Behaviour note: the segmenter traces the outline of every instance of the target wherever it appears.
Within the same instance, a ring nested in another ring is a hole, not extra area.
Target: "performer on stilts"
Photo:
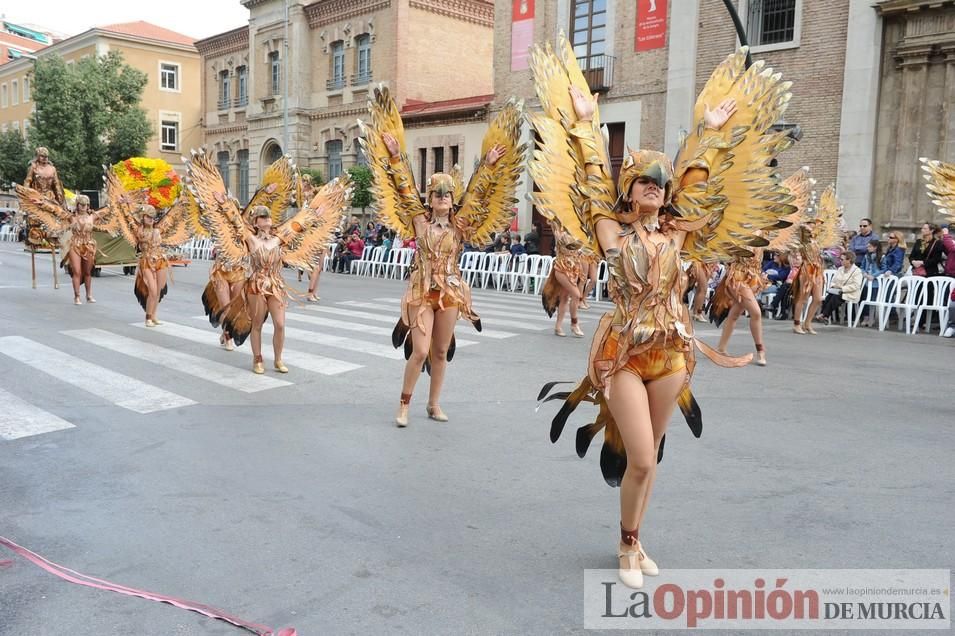
[[[262,350],[262,333],[265,320],[272,317],[274,368],[278,373],[289,373],[282,359],[285,336],[285,312],[289,293],[282,275],[283,266],[310,270],[321,255],[331,233],[338,225],[345,209],[351,205],[352,187],[348,174],[327,183],[293,216],[280,224],[275,223],[276,210],[284,211],[291,197],[294,179],[282,177],[264,185],[251,200],[246,215],[228,194],[224,183],[210,156],[200,152],[194,152],[187,168],[191,183],[190,187],[201,208],[200,223],[213,239],[223,263],[230,268],[240,268],[248,264],[248,278],[227,305],[209,314],[214,326],[221,324],[237,345],[241,345],[250,334],[253,356],[253,373],[265,374]],[[265,180],[272,172],[290,175],[292,168],[286,157],[271,166]]]
[[[45,197],[53,201],[65,211],[65,199],[64,190],[55,167],[49,159],[49,152],[47,148],[41,146],[36,148],[34,159],[30,162],[24,184],[28,188],[38,192]],[[27,237],[25,242],[31,254],[32,287],[36,289],[36,264],[35,260],[37,251],[49,249],[51,253],[53,272],[54,288],[58,290],[58,283],[56,251],[58,244],[56,238],[48,236],[44,233],[38,220],[32,219],[27,215]]]
[[[438,403],[447,365],[454,353],[454,327],[460,314],[480,331],[480,319],[472,308],[470,289],[461,276],[458,261],[464,242],[476,247],[488,244],[492,234],[506,230],[511,224],[515,193],[526,149],[519,143],[522,115],[520,103],[508,102],[492,123],[481,147],[481,159],[465,191],[459,167],[455,166],[451,174],[436,173],[428,180],[424,206],[418,196],[405,146],[403,128],[398,109],[386,88],[378,87],[370,104],[371,122],[362,125],[363,143],[374,176],[375,206],[377,218],[404,239],[413,238],[417,245],[407,290],[402,299],[401,316],[391,337],[396,348],[404,346],[407,360],[395,423],[400,427],[408,426],[408,411],[413,389],[424,366],[428,369],[431,377],[427,414],[433,421],[449,421]]]
[[[540,399],[562,399],[565,403],[552,423],[551,440],[557,441],[570,414],[584,400],[600,407],[596,421],[577,430],[577,452],[582,457],[594,436],[604,429],[601,469],[608,484],[620,487],[619,577],[626,586],[641,588],[644,574],[653,575],[659,571],[640,543],[641,522],[646,512],[671,413],[678,402],[695,436],[701,435],[701,413],[688,387],[694,364],[694,347],[721,366],[743,366],[753,357],[728,358],[693,337],[688,307],[682,302],[686,281],[680,258],[708,262],[751,253],[767,243],[753,231],[774,227],[783,216],[793,213],[792,198],[766,163],[791,143],[785,134],[769,130],[787,108],[789,84],[757,63],[745,71],[745,48],[728,57],[714,72],[697,101],[690,135],[684,142],[676,172],[666,155],[644,149],[625,156],[617,185],[612,180],[610,163],[600,130],[597,108],[570,44],[561,36],[558,50],[534,48],[531,64],[543,113],[530,116],[539,141],[530,169],[539,191],[532,194],[537,208],[609,263],[609,294],[617,307],[602,318],[594,337],[586,378],[572,391],[547,395],[557,383],[550,383],[541,390]]]

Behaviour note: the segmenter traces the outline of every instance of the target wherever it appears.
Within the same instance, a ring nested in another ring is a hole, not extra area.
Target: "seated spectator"
[[[777,293],[780,285],[785,282],[789,275],[790,269],[788,262],[788,256],[784,253],[778,252],[773,255],[773,259],[763,264],[763,272],[771,284],[759,294],[758,301],[762,307],[765,303],[765,299],[769,296]]]
[[[905,254],[907,247],[901,233],[896,231],[892,231],[887,234],[888,245],[886,249],[880,265],[880,270],[882,275],[901,276],[903,271]]]
[[[512,242],[510,249],[512,256],[517,256],[526,254],[526,249],[521,240],[520,234],[516,234]]]
[[[949,232],[949,226],[946,224],[941,227],[941,238],[943,247],[946,257],[943,268],[943,275],[955,278],[955,241]]]
[[[883,273],[881,267],[883,260],[881,243],[876,239],[872,239],[867,246],[867,252],[864,259],[861,268],[863,272],[864,279],[871,282],[873,296],[877,293]],[[862,326],[867,327],[872,326],[873,322],[870,316],[870,305],[865,305],[862,309]]]
[[[937,225],[929,223],[922,223],[920,238],[915,241],[909,257],[913,275],[925,277],[938,276],[941,272],[940,266],[943,258],[942,242],[936,238],[935,233],[940,229]]]
[[[855,256],[851,250],[845,250],[841,255],[842,267],[836,271],[822,306],[822,316],[827,324],[831,324],[833,317],[844,302],[858,302],[861,297],[863,278],[862,270],[855,263]]]
[[[792,284],[798,275],[800,267],[802,263],[801,256],[797,251],[790,255],[790,261],[791,267],[785,281],[778,285],[775,298],[770,309],[771,313],[776,320],[788,320],[791,306],[792,294]]]
[[[526,234],[524,238],[524,244],[525,252],[529,255],[539,255],[539,235],[536,228]]]
[[[851,236],[849,243],[849,250],[854,253],[856,260],[856,265],[862,268],[864,259],[866,258],[868,251],[868,244],[873,240],[879,241],[879,235],[873,231],[871,218],[864,218],[860,220],[858,233]]]
[[[364,251],[365,244],[360,235],[359,231],[355,230],[348,241],[345,246],[345,252],[341,261],[342,273],[350,273],[350,263],[361,258]]]

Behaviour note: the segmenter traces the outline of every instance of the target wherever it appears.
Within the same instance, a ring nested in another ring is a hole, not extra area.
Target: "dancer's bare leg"
[[[282,363],[282,354],[284,346],[285,334],[285,316],[286,306],[283,298],[268,295],[267,299],[268,313],[271,317],[273,325],[273,340],[274,362],[276,369],[284,373],[287,371]]]
[[[447,420],[439,405],[440,395],[447,369],[447,355],[454,332],[454,328],[458,318],[459,309],[455,307],[436,312],[434,317],[431,344],[431,377],[428,402],[428,411],[430,416],[441,421]]]
[[[74,293],[74,304],[80,304],[80,290],[83,274],[82,263],[82,259],[74,250],[70,250],[68,254],[68,260],[70,267],[71,280]]]
[[[92,279],[92,273],[95,266],[95,256],[93,256],[82,259],[82,278],[86,293],[86,299],[88,303],[94,303],[96,302],[91,293]]]

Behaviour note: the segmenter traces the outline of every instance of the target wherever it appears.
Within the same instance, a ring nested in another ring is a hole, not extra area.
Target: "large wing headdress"
[[[294,216],[276,228],[276,234],[285,244],[283,259],[285,263],[291,267],[298,267],[309,270],[316,266],[321,255],[326,249],[332,233],[339,224],[346,209],[351,205],[353,186],[350,176],[346,173],[321,187],[311,200]]]
[[[559,223],[562,228],[593,252],[601,253],[594,229],[593,208],[598,207],[610,212],[617,197],[616,189],[609,171],[610,161],[601,161],[601,175],[588,178],[584,169],[586,161],[570,131],[577,125],[592,126],[597,140],[602,138],[599,134],[599,114],[596,109],[591,124],[578,121],[569,92],[572,85],[589,95],[589,89],[566,37],[561,32],[556,52],[548,42],[544,47],[536,46],[531,51],[531,63],[536,91],[544,112],[529,114],[529,120],[538,137],[537,144],[529,164],[529,170],[537,189],[531,196],[532,201],[543,216]],[[599,142],[590,150],[603,156],[607,152]],[[586,188],[588,196],[583,195]]]
[[[527,147],[520,142],[523,103],[510,99],[494,119],[483,140],[481,151],[481,160],[470,180],[461,200],[461,207],[455,214],[455,222],[463,231],[464,239],[475,246],[485,245],[491,241],[491,234],[501,232],[509,227],[514,214],[513,210],[517,200],[514,196],[519,180]],[[499,145],[505,148],[504,153],[494,165],[488,165],[485,158],[489,151]]]
[[[161,234],[163,245],[169,247],[178,247],[190,239],[196,233],[193,228],[200,214],[199,206],[193,194],[184,188],[174,204],[167,209],[163,216],[156,224]]]
[[[148,200],[148,189],[130,192],[126,189],[116,174],[112,166],[104,166],[104,180],[107,203],[110,212],[102,229],[113,236],[121,236],[126,242],[135,247],[138,241],[133,228],[136,218],[135,213],[138,206]]]
[[[690,168],[705,168],[710,171],[707,180],[676,189],[673,207],[687,220],[707,218],[703,227],[689,233],[683,247],[688,259],[703,261],[714,261],[736,256],[751,256],[753,247],[765,247],[768,242],[756,232],[778,228],[780,220],[796,212],[793,197],[770,166],[771,161],[792,143],[786,132],[770,129],[784,114],[791,96],[789,82],[785,82],[760,60],[745,68],[747,48],[743,47],[729,56],[716,68],[700,94],[695,105],[693,127],[682,145],[676,168],[676,184]],[[735,99],[737,110],[720,131],[708,130],[704,124],[704,112],[707,107],[714,108],[727,98]]]
[[[949,216],[955,216],[955,164],[947,163],[937,160],[930,160],[926,158],[920,158],[922,169],[926,172],[923,176],[927,182],[927,188],[930,198],[942,214]]]
[[[375,89],[373,99],[369,101],[370,122],[358,121],[363,135],[360,141],[373,175],[373,208],[379,221],[403,237],[413,236],[414,232],[412,221],[413,216],[426,212],[418,196],[407,154],[403,126],[398,108],[386,87],[380,86]],[[397,138],[400,149],[400,157],[393,162],[382,136],[385,132]]]
[[[261,205],[268,207],[271,213],[273,225],[278,226],[283,220],[283,215],[290,205],[296,190],[297,177],[295,168],[288,156],[283,156],[269,166],[263,175],[260,186],[250,200],[245,209],[246,213],[256,206]],[[304,205],[300,201],[298,205]]]
[[[809,167],[803,167],[791,175],[783,182],[783,186],[787,188],[793,197],[792,205],[797,208],[795,212],[783,219],[792,224],[788,227],[767,233],[766,238],[770,241],[768,249],[775,251],[787,251],[793,247],[796,241],[798,229],[805,220],[807,211],[813,200],[813,193],[812,188],[815,181],[809,177]]]
[[[246,238],[251,234],[252,230],[236,203],[229,195],[221,176],[212,161],[211,157],[203,152],[192,151],[191,159],[186,161],[190,190],[201,210],[199,220],[202,226],[214,240],[218,249],[218,257],[231,267],[242,266],[247,256]]]
[[[816,211],[814,220],[821,225],[815,236],[816,244],[823,249],[832,248],[842,244],[843,236],[839,221],[842,211],[836,196],[834,185],[829,185],[821,196]]]

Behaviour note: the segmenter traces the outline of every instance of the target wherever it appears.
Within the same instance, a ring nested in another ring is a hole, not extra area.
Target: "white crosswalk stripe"
[[[502,310],[499,305],[493,305],[488,304],[482,305],[475,304],[475,309],[482,318],[485,316],[498,316],[506,318],[515,318],[523,320],[537,321],[553,325],[554,319],[548,317],[539,303],[536,307],[529,307],[526,309],[513,309],[507,308]],[[376,298],[373,300],[389,303],[400,303],[400,300],[391,298]],[[579,317],[582,322],[585,322],[592,317],[583,312],[580,312]],[[499,321],[494,317],[493,321],[496,325]],[[487,308],[489,306],[494,308]]]
[[[324,375],[336,375],[362,368],[363,365],[326,357],[286,348],[283,353],[285,364],[293,368],[299,368]],[[162,325],[152,328],[147,328],[144,324],[137,322],[132,325],[181,339],[213,347],[220,348],[217,332],[210,329],[199,329],[184,325],[165,321]],[[251,354],[251,349],[248,345],[235,349],[243,358]],[[207,320],[205,316],[200,316],[196,319]]]
[[[390,339],[392,333],[392,329],[381,327],[325,318],[292,312],[286,312],[286,319],[289,321],[298,321],[325,327],[350,331],[354,331],[368,334],[380,336]],[[477,342],[464,339],[456,339],[457,347],[464,347],[477,344]]]
[[[111,402],[120,407],[144,414],[196,404],[192,400],[76,357],[20,336],[0,337],[0,352],[59,380]]]
[[[11,440],[67,429],[74,428],[73,424],[55,415],[37,407],[0,388],[0,439]]]
[[[495,326],[501,326],[514,329],[514,328],[523,330],[536,331],[547,329],[547,327],[530,325],[523,322],[512,321],[495,318],[486,320],[482,317],[482,325],[486,323]],[[349,307],[353,307],[365,309],[387,309],[391,305],[383,307],[379,304],[357,301],[346,301],[339,304]]]
[[[64,334],[95,345],[214,383],[232,389],[247,393],[255,392],[289,385],[290,382],[267,376],[253,374],[246,370],[189,354],[109,332],[101,329],[92,328],[77,330],[65,331]]]
[[[337,307],[317,306],[307,306],[308,311],[344,316],[351,318],[385,323],[394,326],[397,321],[398,314],[398,310],[386,307],[374,306],[372,308],[384,311],[385,313],[379,314]],[[504,339],[516,336],[518,334],[502,331],[484,329],[482,332],[468,331],[468,336],[481,336],[494,339]],[[391,329],[387,330],[390,334]]]

